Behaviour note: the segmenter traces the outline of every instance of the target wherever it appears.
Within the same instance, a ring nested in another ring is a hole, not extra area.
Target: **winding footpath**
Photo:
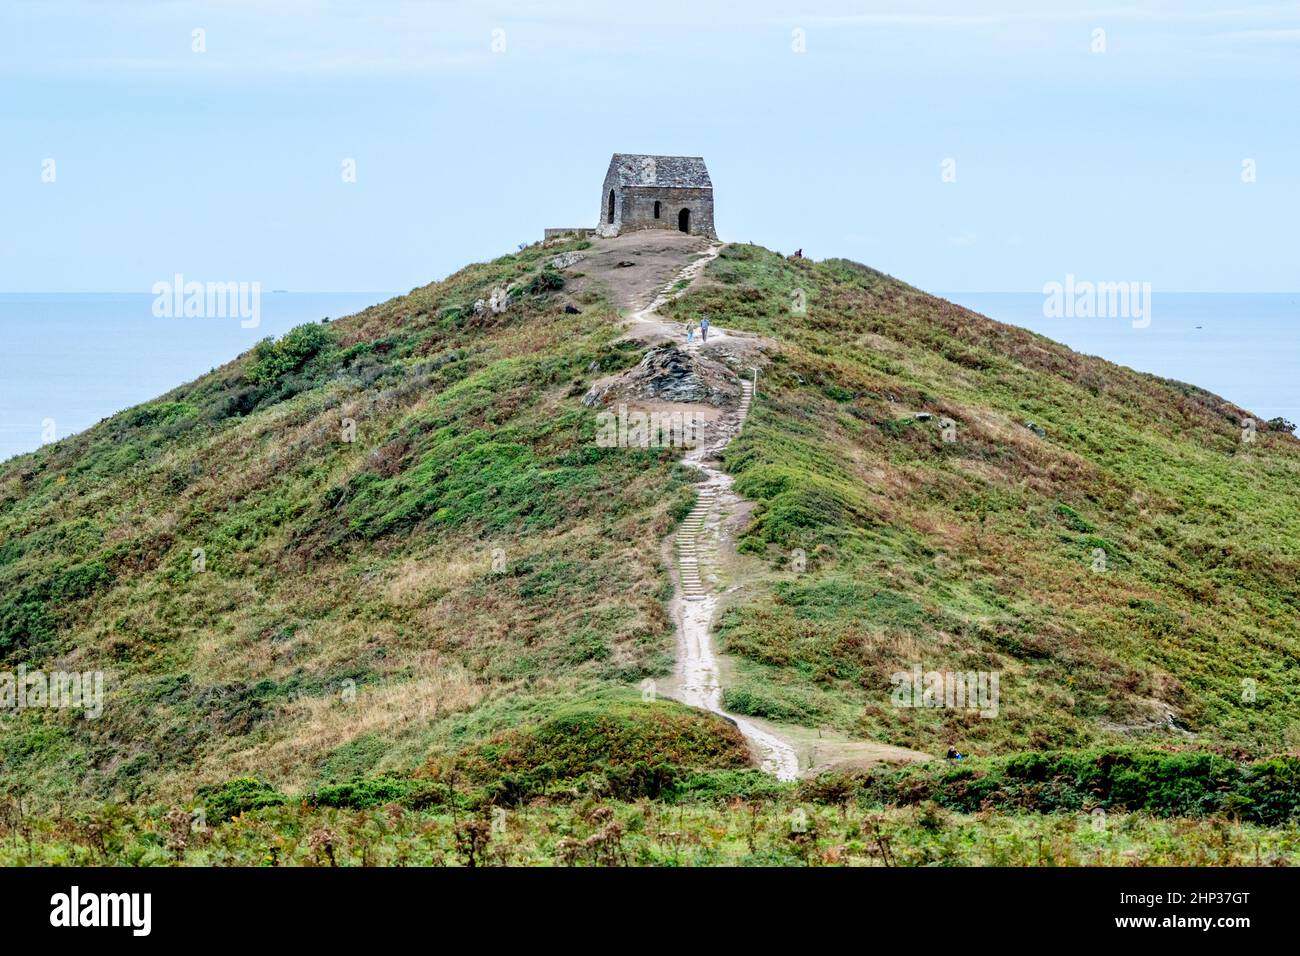
[[[794,747],[743,717],[727,713],[721,704],[723,695],[718,662],[710,634],[719,603],[709,572],[721,544],[723,518],[737,507],[741,500],[732,490],[733,479],[719,469],[721,452],[743,426],[753,399],[753,385],[741,378],[742,398],[736,411],[720,419],[714,439],[687,451],[681,461],[702,471],[706,477],[698,487],[698,500],[675,534],[674,546],[680,598],[676,603],[677,645],[675,672],[678,699],[685,704],[708,710],[733,722],[749,742],[763,769],[781,780],[795,780],[798,775],[798,760]],[[649,305],[630,316],[634,325],[656,325],[680,344],[685,334],[681,325],[664,321],[654,310],[685,291],[682,280],[691,281],[719,252],[722,244],[715,244],[680,271]],[[724,330],[711,327],[709,344],[729,338]],[[696,352],[704,345],[696,339],[686,350]]]
[[[678,636],[676,674],[681,702],[708,710],[734,722],[758,756],[762,769],[782,780],[795,780],[799,774],[796,751],[783,740],[742,717],[727,713],[723,708],[719,668],[710,633],[719,600],[700,570],[718,550],[723,515],[734,508],[740,499],[732,492],[732,478],[715,466],[718,454],[742,427],[753,398],[752,384],[742,380],[743,396],[734,419],[726,424],[718,441],[689,450],[682,461],[702,470],[707,478],[699,487],[697,502],[676,533],[676,554],[682,600],[678,607]]]

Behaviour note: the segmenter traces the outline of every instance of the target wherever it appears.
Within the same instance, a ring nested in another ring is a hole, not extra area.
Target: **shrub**
[[[747,768],[743,769],[718,769],[683,773],[663,794],[664,799],[673,802],[692,800],[705,800],[721,802],[729,802],[736,799],[753,800],[773,800],[789,795],[793,785],[779,781],[770,775],[759,770]]]
[[[1086,533],[1095,531],[1096,527],[1082,517],[1071,507],[1063,503],[1058,503],[1055,509],[1056,514],[1064,519],[1069,527],[1073,530]]]
[[[1282,756],[1259,762],[1246,769],[1233,794],[1227,809],[1243,819],[1269,826],[1275,826],[1300,819],[1300,758],[1293,756]]]
[[[565,277],[557,271],[550,269],[545,269],[530,280],[523,288],[524,293],[532,295],[540,295],[561,289],[565,286]]]
[[[323,786],[308,801],[316,806],[355,809],[365,809],[402,801],[418,789],[419,785],[413,781],[390,775],[384,775],[376,777],[358,779],[342,783]]]
[[[268,807],[280,806],[289,802],[289,798],[267,783],[248,777],[230,780],[223,784],[200,787],[196,795],[207,811],[209,818],[214,821],[224,821],[244,813]]]
[[[1157,816],[1203,816],[1224,813],[1272,827],[1300,818],[1300,757],[1284,756],[1244,766],[1212,753],[1150,751],[1122,748],[1103,750],[1032,753],[952,764],[931,764],[872,775],[864,781],[862,791],[868,800],[885,804],[908,805],[931,800],[948,809],[971,813],[987,808],[1044,812],[1078,812],[1095,806],[1118,812],[1145,812]]]
[[[326,328],[318,324],[306,324],[294,328],[279,340],[265,339],[254,348],[252,364],[249,369],[249,378],[258,383],[265,383],[299,370],[309,361],[332,344],[331,334]]]
[[[723,706],[729,713],[758,717],[780,722],[795,723],[807,723],[816,720],[820,715],[816,709],[806,705],[795,692],[770,692],[754,687],[740,687],[724,691]]]

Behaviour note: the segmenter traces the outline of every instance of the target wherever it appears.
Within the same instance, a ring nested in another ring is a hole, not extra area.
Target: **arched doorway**
[[[608,203],[607,222],[611,224],[615,222],[615,194],[614,190],[611,190],[608,199]]]
[[[661,219],[661,205],[660,201],[655,201],[653,208],[653,215],[655,219]]]
[[[680,210],[678,217],[678,230],[688,234],[690,230],[690,211],[686,207]]]

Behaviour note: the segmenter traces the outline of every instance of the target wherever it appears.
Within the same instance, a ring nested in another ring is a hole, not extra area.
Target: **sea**
[[[263,293],[257,328],[246,328],[239,318],[159,317],[151,294],[0,294],[0,461],[35,449],[46,441],[74,434],[123,409],[150,400],[234,358],[268,336],[277,337],[299,324],[349,315],[392,296],[389,292],[327,293]],[[945,293],[943,297],[997,320],[1036,331],[1080,351],[1140,370],[1199,385],[1236,403],[1265,421],[1278,416],[1300,423],[1300,294],[1152,294],[1148,316],[1136,323],[1128,318],[1050,318],[1041,293],[979,293]]]
[[[1034,331],[1085,354],[1096,356],[1137,370],[1193,384],[1228,399],[1264,421],[1277,417],[1300,424],[1300,293],[1155,293],[1151,293],[1149,313],[1139,319],[1122,317],[1096,318],[1052,316],[1053,308],[1044,306],[1048,297],[1040,293],[943,293],[943,297],[988,317]]]
[[[154,294],[100,294],[22,293],[0,294],[0,461],[35,449],[47,441],[72,435],[119,411],[150,400],[229,361],[267,337],[278,337],[299,324],[343,317],[392,297],[392,293],[310,293],[262,292],[256,327],[243,327],[253,320],[247,317],[157,317]]]

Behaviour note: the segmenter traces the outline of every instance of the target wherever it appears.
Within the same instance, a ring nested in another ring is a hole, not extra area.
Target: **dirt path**
[[[716,713],[732,721],[745,736],[762,769],[786,781],[798,777],[799,763],[795,748],[774,733],[745,718],[727,713],[723,708],[719,662],[710,635],[719,600],[711,586],[709,541],[713,541],[725,515],[734,512],[741,502],[731,489],[733,479],[718,468],[721,451],[742,427],[754,395],[751,382],[741,380],[742,394],[738,409],[724,413],[708,441],[686,452],[682,462],[695,467],[707,477],[698,487],[698,501],[674,536],[673,555],[679,587],[673,613],[677,624],[677,650],[672,695],[684,703]],[[669,339],[693,353],[706,346],[697,332],[694,342],[686,346],[684,326],[663,319],[656,310],[683,292],[723,247],[715,242],[702,249],[664,285],[649,303],[633,312],[628,319],[628,336],[644,340]],[[736,338],[717,326],[710,329],[707,347]],[[694,249],[678,252],[696,253]]]
[[[742,380],[743,396],[735,417],[725,423],[717,440],[686,452],[682,462],[695,466],[707,476],[699,488],[697,503],[675,535],[681,599],[677,603],[678,641],[675,679],[677,694],[684,703],[706,709],[732,720],[747,738],[763,769],[783,780],[794,780],[798,777],[799,763],[795,748],[775,734],[746,719],[726,712],[722,706],[722,690],[719,668],[710,633],[719,602],[707,576],[708,553],[703,538],[723,521],[723,514],[737,507],[739,499],[731,490],[732,478],[714,465],[719,453],[743,425],[753,398],[752,384]]]
[[[663,542],[663,557],[676,571],[677,593],[671,606],[678,637],[673,679],[663,682],[664,695],[721,715],[740,728],[761,767],[784,781],[830,769],[848,769],[932,759],[927,754],[869,741],[853,739],[832,730],[783,725],[778,729],[765,721],[731,714],[724,711],[722,678],[732,664],[717,654],[711,636],[713,622],[724,600],[735,601],[753,572],[738,572],[732,541],[745,523],[750,503],[732,491],[732,477],[720,469],[723,449],[742,428],[754,396],[752,384],[742,378],[739,407],[700,406],[709,425],[701,445],[684,453],[683,463],[703,472],[705,480],[699,484],[697,503],[676,532]],[[650,346],[670,342],[695,355],[705,350],[714,359],[726,356],[731,367],[758,364],[761,350],[771,345],[755,335],[711,327],[707,345],[697,332],[693,343],[686,344],[684,324],[665,320],[656,310],[683,293],[721,251],[722,244],[683,235],[650,235],[643,233],[593,243],[594,252],[582,268],[604,285],[612,300],[627,310],[627,336]],[[734,582],[724,592],[722,581]]]

